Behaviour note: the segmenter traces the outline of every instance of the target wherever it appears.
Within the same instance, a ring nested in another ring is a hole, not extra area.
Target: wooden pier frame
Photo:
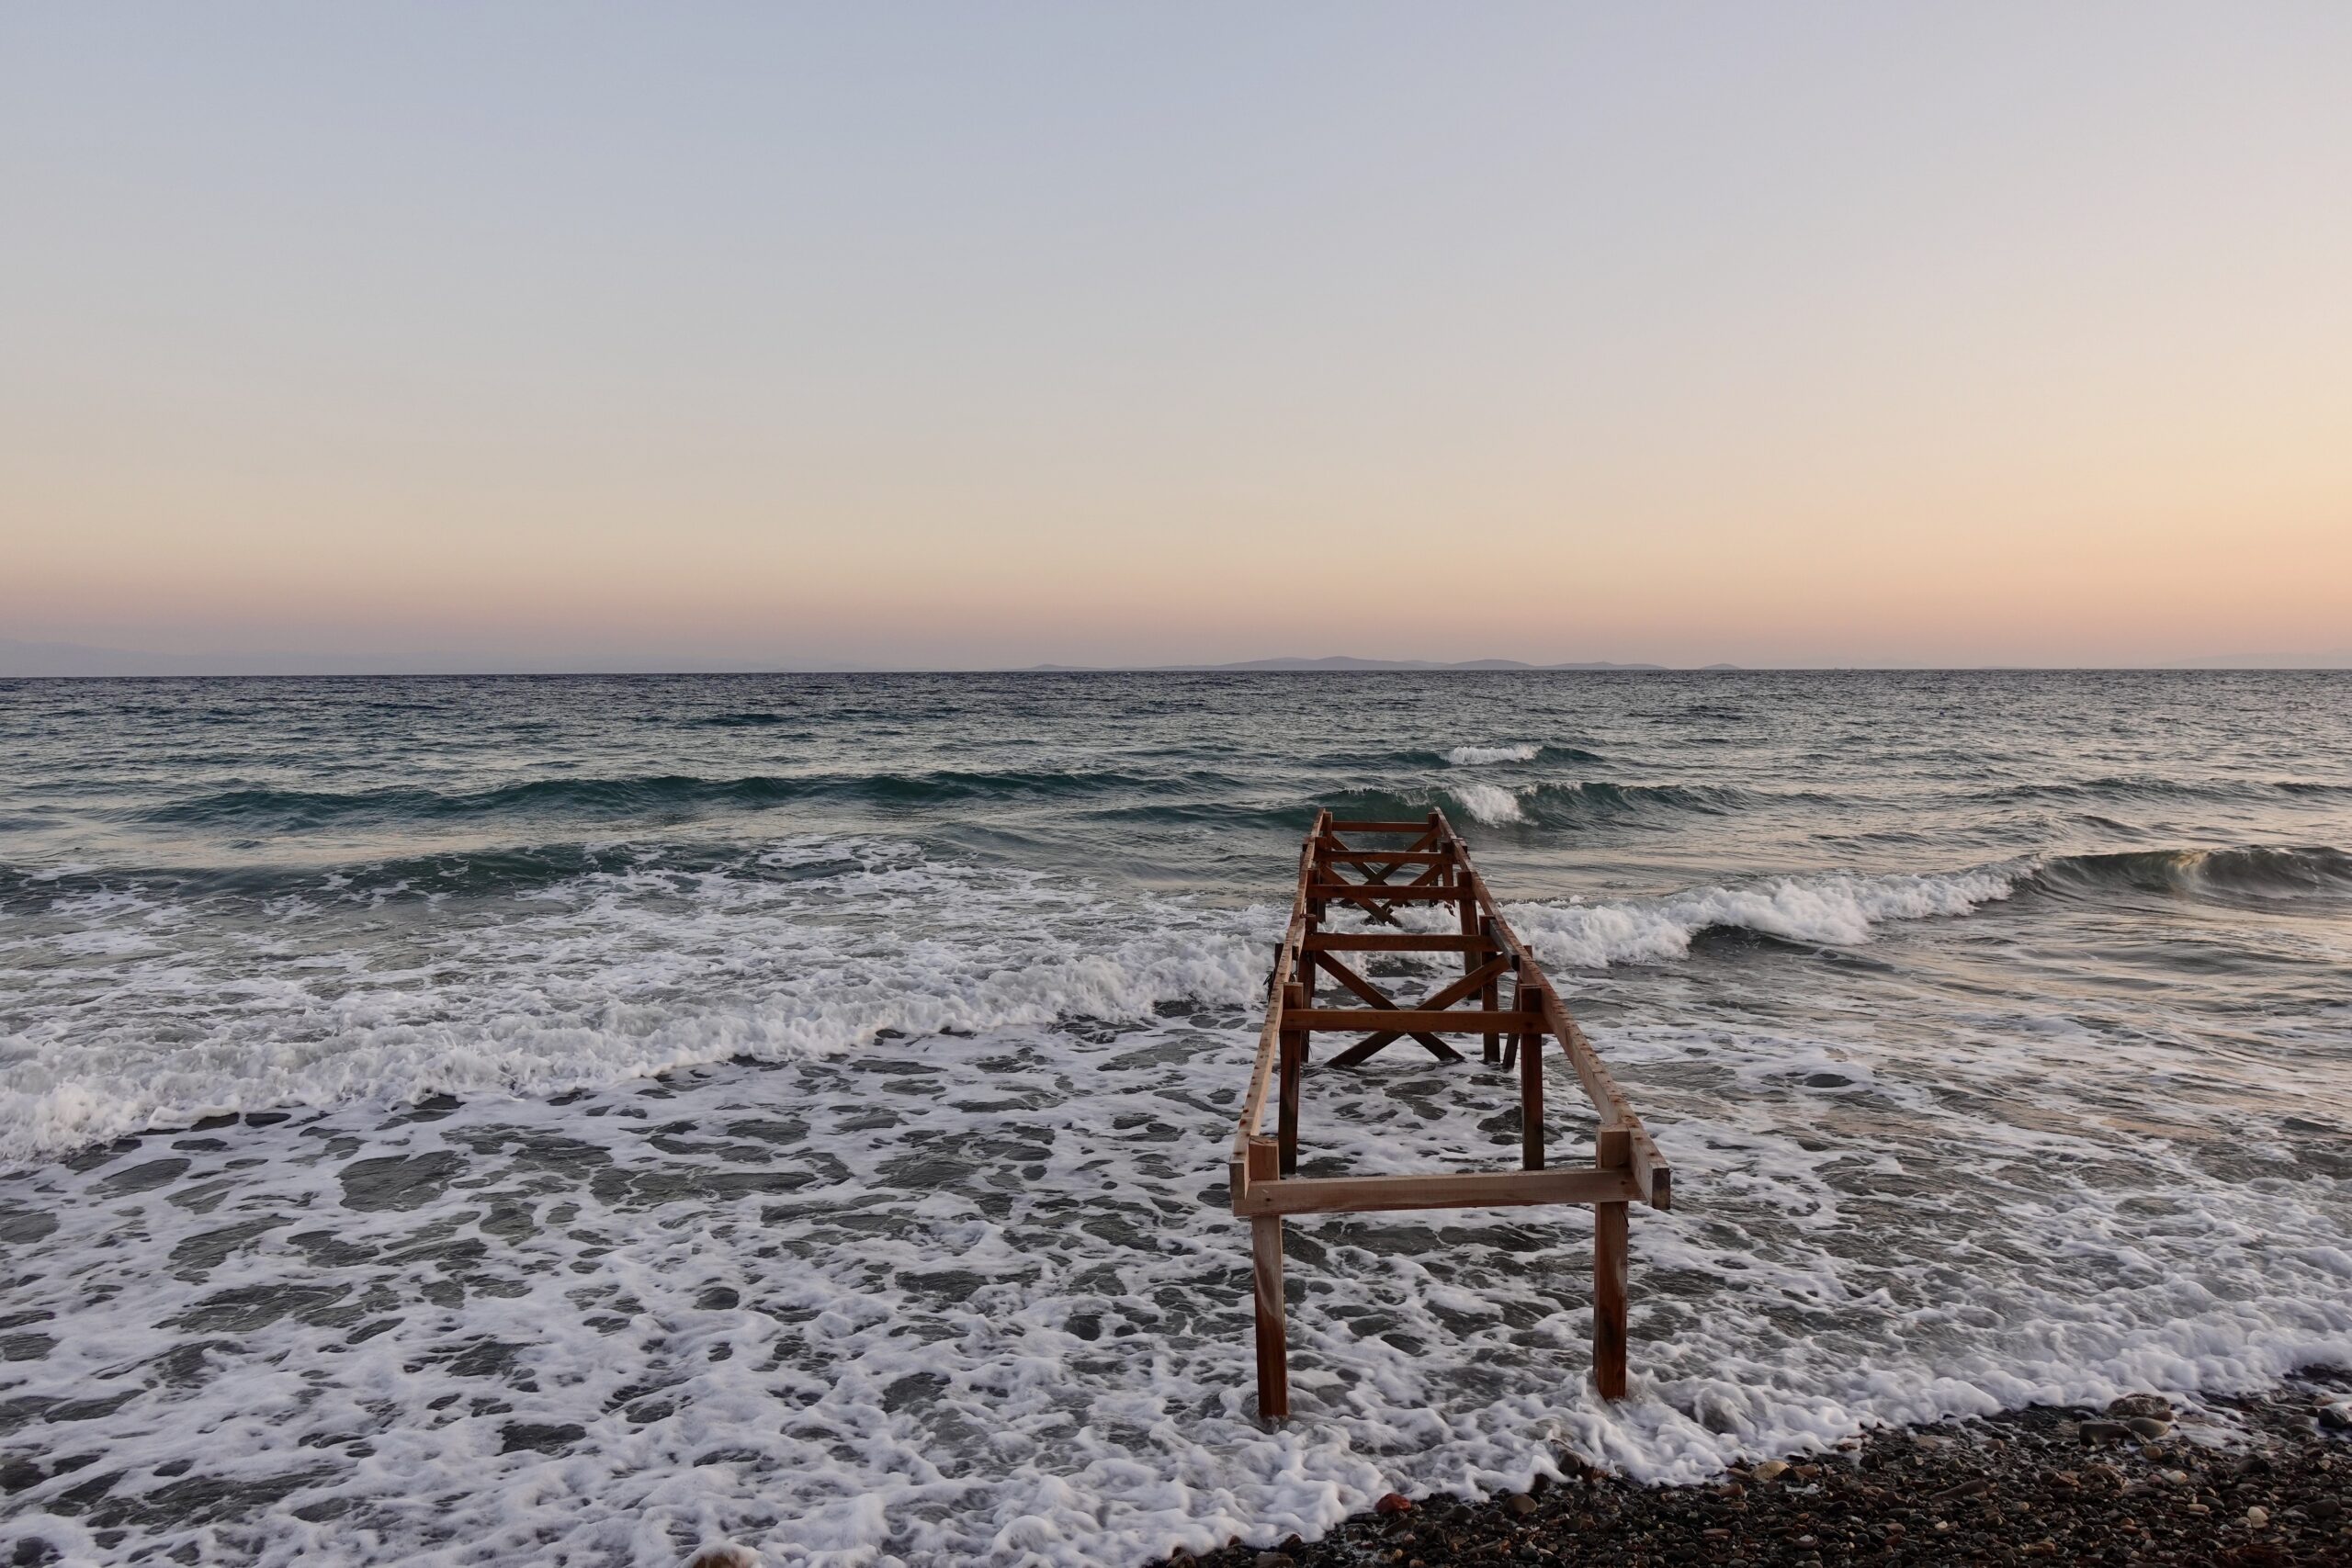
[[[1259,1411],[1269,1421],[1289,1415],[1282,1228],[1286,1215],[1442,1208],[1581,1203],[1594,1208],[1594,1377],[1600,1394],[1613,1401],[1626,1394],[1629,1204],[1671,1207],[1671,1171],[1631,1105],[1496,902],[1460,838],[1439,810],[1419,821],[1340,821],[1320,809],[1301,850],[1296,893],[1270,979],[1267,1012],[1230,1161],[1233,1213],[1251,1221]],[[1303,1179],[1296,1176],[1302,1094],[1315,1033],[1360,1034],[1329,1066],[1360,1066],[1396,1041],[1410,1040],[1445,1063],[1464,1060],[1442,1035],[1479,1034],[1486,1063],[1517,1070],[1523,1124],[1519,1169]],[[1547,1167],[1542,1060],[1544,1041],[1556,1040],[1600,1120],[1590,1163]],[[1381,953],[1460,953],[1464,975],[1416,1003],[1402,1005],[1359,972],[1345,955]],[[1455,931],[1406,931],[1395,911],[1403,904],[1453,905],[1460,915]],[[1394,931],[1326,930],[1335,905]],[[1324,1006],[1315,993],[1328,979],[1363,1005]],[[1278,1104],[1275,1135],[1261,1133],[1270,1095]],[[1374,848],[1353,840],[1409,838],[1403,848]]]

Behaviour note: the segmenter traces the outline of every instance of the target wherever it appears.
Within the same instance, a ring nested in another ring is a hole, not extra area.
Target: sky
[[[674,5],[0,4],[0,639],[405,669],[1163,663],[1294,655],[1758,664],[2128,664],[2352,657],[2352,15],[2345,5]]]

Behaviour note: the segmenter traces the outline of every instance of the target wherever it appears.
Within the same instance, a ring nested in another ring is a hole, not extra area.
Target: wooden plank
[[[1449,859],[1445,852],[1427,850],[1329,850],[1321,857],[1326,863],[1372,866],[1439,863]]]
[[[1523,1168],[1531,1171],[1543,1169],[1544,1163],[1544,1103],[1542,1070],[1543,1057],[1540,1040],[1524,1040],[1520,1058]]]
[[[1442,886],[1434,884],[1391,886],[1341,882],[1317,882],[1307,886],[1308,897],[1326,900],[1343,898],[1361,903],[1377,903],[1385,906],[1401,902],[1465,903],[1476,897],[1471,887]]]
[[[1308,952],[1500,952],[1497,943],[1484,938],[1465,939],[1449,934],[1347,932],[1318,931],[1307,933],[1304,945]]]
[[[1397,1032],[1479,1033],[1492,1028],[1499,1032],[1542,1032],[1546,1026],[1541,1013],[1510,1010],[1396,1009],[1393,1010],[1317,1008],[1303,1010],[1290,1021],[1292,1026],[1324,1032],[1356,1032],[1385,1030]]]
[[[1430,825],[1426,820],[1405,821],[1361,820],[1329,820],[1323,825],[1324,832],[1425,833],[1429,830]]]
[[[1597,1203],[1594,1258],[1594,1374],[1599,1393],[1604,1400],[1616,1401],[1626,1397],[1628,1332],[1627,1270],[1629,1246],[1627,1204],[1621,1201]]]
[[[1366,872],[1360,883],[1347,884],[1333,872],[1318,885],[1329,886],[1387,886],[1390,877],[1397,868],[1392,866],[1374,868]],[[1372,901],[1358,900],[1372,918],[1392,925],[1399,924],[1394,918],[1395,898]],[[1406,888],[1418,888],[1443,882],[1444,863],[1433,863],[1409,883],[1401,886]]]
[[[1304,1179],[1287,1178],[1255,1183],[1239,1213],[1252,1216],[1454,1208],[1530,1206],[1566,1203],[1617,1204],[1639,1197],[1627,1172],[1585,1168]]]
[[[1278,1173],[1287,1176],[1296,1170],[1301,1091],[1310,1037],[1303,1031],[1286,1027],[1280,1035],[1280,1087],[1278,1112]],[[1295,981],[1284,988],[1284,1013],[1306,1010],[1308,991],[1306,986]]]
[[[1268,1213],[1252,1218],[1252,1269],[1259,1410],[1261,1419],[1278,1421],[1287,1417],[1286,1318],[1283,1274],[1283,1223],[1279,1213]],[[1253,1140],[1248,1157],[1259,1191],[1272,1190],[1283,1184],[1274,1172],[1279,1154],[1267,1140]]]
[[[1246,1149],[1262,1120],[1265,1101],[1274,1070],[1280,1027],[1279,1009],[1270,1005],[1261,1031],[1250,1082],[1238,1122],[1229,1171],[1229,1184],[1237,1201],[1247,1189],[1249,1181]],[[1306,888],[1312,858],[1312,842],[1329,820],[1329,810],[1318,810],[1316,826],[1301,849],[1299,879],[1287,928],[1277,954],[1269,996],[1278,998],[1292,975],[1306,925]]]

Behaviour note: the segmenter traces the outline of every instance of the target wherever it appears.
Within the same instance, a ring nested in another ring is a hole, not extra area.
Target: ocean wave
[[[2220,849],[2170,849],[2065,856],[2050,860],[2037,874],[2038,884],[2055,894],[2098,896],[2123,890],[2193,897],[2274,900],[2315,897],[2334,899],[2352,897],[2352,856],[2331,847],[2249,846]]]
[[[1690,814],[1723,816],[1753,807],[1773,797],[1726,786],[1620,784],[1596,780],[1571,784],[1537,783],[1508,787],[1479,781],[1458,781],[1447,783],[1440,792],[1482,825],[1498,826],[1524,823],[1541,827],[1566,828],[1636,819],[1660,820]]]
[[[1971,794],[1964,798],[1996,803],[2019,803],[2041,801],[2172,801],[2246,802],[2303,797],[2352,797],[2352,784],[2325,780],[2185,779],[2151,775],[2110,775],[2078,780],[2014,783]]]
[[[147,826],[289,832],[353,824],[398,825],[548,816],[610,818],[762,809],[811,799],[897,807],[1035,798],[1079,798],[1114,793],[1189,794],[1238,787],[1237,780],[1204,771],[1158,775],[1109,771],[937,771],[915,773],[823,773],[712,778],[683,775],[538,779],[473,791],[444,792],[414,787],[389,787],[356,792],[286,790],[256,787],[217,792],[115,814],[117,818]]]
[[[745,728],[780,726],[790,722],[787,716],[769,712],[747,712],[709,715],[688,721],[696,728]]]
[[[1524,816],[1517,792],[1494,784],[1470,782],[1450,785],[1447,791],[1465,811],[1480,823],[1493,826],[1523,821]]]
[[[1518,905],[1510,909],[1510,918],[1542,960],[1568,966],[1602,969],[1619,964],[1660,964],[1688,956],[1693,938],[1709,930],[1736,929],[1800,943],[1847,946],[1868,943],[1885,922],[1967,915],[1984,904],[2009,898],[2032,870],[2028,863],[2017,863],[1951,873],[1879,874],[1831,873],[1764,878],[1753,883],[1700,887],[1656,898]]]
[[[1477,766],[1507,761],[1526,761],[1534,760],[1543,749],[1538,743],[1528,742],[1491,746],[1463,745],[1453,748],[1445,753],[1446,762],[1458,767]]]

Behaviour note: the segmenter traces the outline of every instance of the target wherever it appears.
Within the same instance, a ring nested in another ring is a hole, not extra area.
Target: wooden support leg
[[[1268,1215],[1252,1219],[1253,1286],[1259,1414],[1263,1420],[1281,1421],[1288,1416],[1285,1314],[1283,1270],[1283,1222],[1279,1216]],[[1274,1178],[1274,1150],[1266,1140],[1253,1138],[1248,1150],[1252,1180]]]
[[[1537,1171],[1544,1168],[1544,1098],[1543,1090],[1541,1035],[1529,1034],[1519,1037],[1515,1043],[1521,1077],[1523,1168]]]
[[[1297,1148],[1303,1076],[1306,1065],[1308,1039],[1304,1031],[1285,1030],[1280,1033],[1280,1078],[1278,1112],[1279,1174],[1294,1175],[1297,1168]],[[1308,993],[1305,986],[1295,982],[1286,988],[1285,1009],[1305,1009]]]
[[[1487,981],[1481,992],[1481,1005],[1487,1010],[1498,1010],[1500,1006],[1500,984],[1498,976]],[[1498,1063],[1501,1057],[1501,1035],[1489,1032],[1484,1038],[1483,1060],[1488,1064]],[[1491,940],[1493,933],[1493,922],[1483,919],[1477,922],[1477,931]]]
[[[1627,1303],[1628,1204],[1623,1201],[1596,1203],[1594,1323],[1594,1374],[1600,1394],[1608,1401],[1622,1400],[1627,1393],[1628,1308]]]

